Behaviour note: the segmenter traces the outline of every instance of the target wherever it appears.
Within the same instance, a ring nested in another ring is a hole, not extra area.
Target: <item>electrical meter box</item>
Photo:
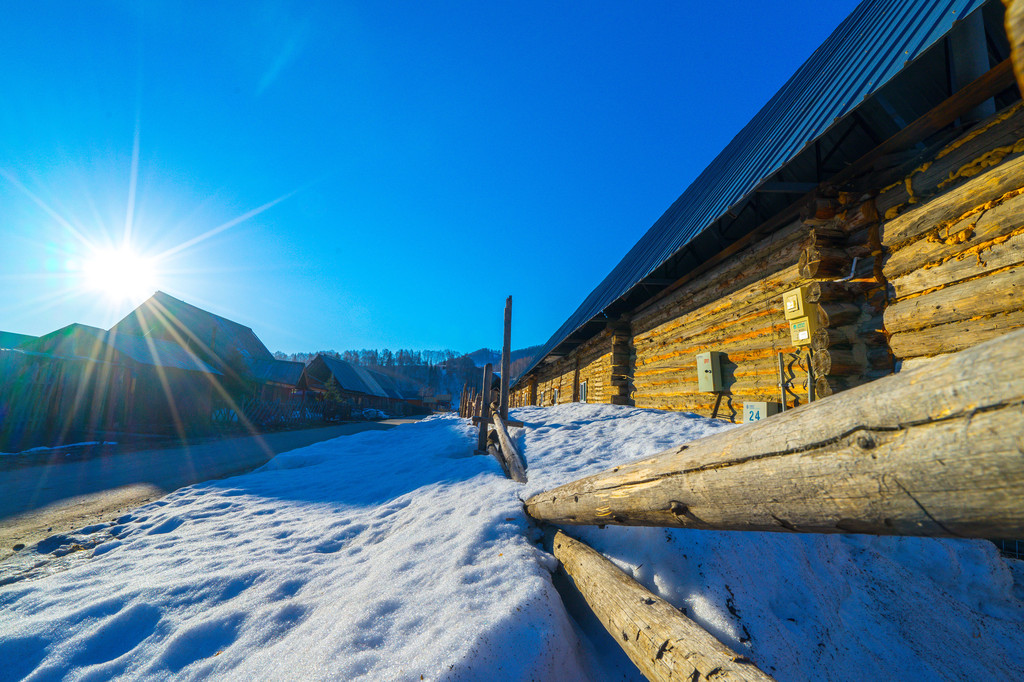
[[[790,320],[808,316],[810,310],[810,306],[807,302],[807,287],[799,287],[783,294],[783,303],[785,319]]]
[[[697,354],[698,387],[700,392],[720,392],[722,389],[720,363],[720,357],[721,353],[713,351]]]
[[[779,403],[775,402],[745,402],[743,405],[744,423],[759,421],[779,413]]]
[[[817,315],[812,315],[790,320],[791,343],[795,346],[806,346],[811,344],[811,338],[817,327]]]

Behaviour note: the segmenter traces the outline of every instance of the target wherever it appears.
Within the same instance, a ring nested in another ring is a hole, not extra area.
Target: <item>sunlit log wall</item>
[[[979,124],[900,182],[880,192],[877,203],[886,218],[880,230],[884,261],[882,271],[890,286],[891,299],[883,317],[893,355],[906,368],[935,356],[957,351],[1024,325],[1024,105],[1020,102]]]
[[[724,389],[717,416],[739,422],[743,401],[780,401],[778,353],[784,353],[788,408],[808,401],[808,363],[813,374],[815,395],[821,397],[882,377],[930,357],[962,349],[1024,325],[1024,109],[1020,102],[965,130],[898,181],[862,179],[863,193],[836,192],[823,187],[791,223],[775,230],[699,276],[680,282],[634,311],[626,327],[603,332],[565,358],[539,365],[517,388],[518,404],[552,403],[553,388],[558,388],[561,404],[578,399],[579,381],[588,380],[588,402],[619,402],[644,407],[712,414],[718,396],[697,390],[696,354],[706,351],[721,351]],[[809,349],[793,347],[781,304],[784,292],[805,285],[819,324]]]

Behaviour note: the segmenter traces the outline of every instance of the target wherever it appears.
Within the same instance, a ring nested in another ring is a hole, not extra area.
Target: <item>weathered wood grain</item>
[[[1024,309],[1024,265],[1018,265],[1007,270],[954,284],[922,295],[896,302],[886,309],[884,315],[885,329],[891,333],[912,330],[1004,312]]]
[[[958,221],[970,211],[989,202],[998,200],[1008,193],[1024,187],[1024,156],[1006,161],[960,186],[884,223],[881,228],[882,244],[893,251],[911,241],[926,235],[937,228],[941,229]]]
[[[1011,197],[999,204],[940,230],[936,229],[925,238],[913,242],[887,255],[882,269],[887,280],[894,280],[909,273],[923,268],[930,269],[962,254],[984,253],[986,245],[1007,237],[1024,228],[1024,192]],[[923,273],[925,281],[929,273]]]
[[[536,519],[556,523],[672,526],[727,530],[829,532],[996,538],[1024,537],[1024,506],[1019,503],[1024,474],[1024,329],[975,347],[761,421],[680,446],[651,457],[535,495],[527,501],[527,511]]]
[[[801,276],[806,279],[834,277],[841,275],[846,275],[849,271],[852,259],[843,249],[832,247],[811,247],[803,250],[799,256],[798,265],[798,270]]]
[[[986,165],[990,165],[1013,154],[1013,148],[1024,135],[1024,108],[1017,102],[974,126],[938,151],[931,160],[917,167],[903,180],[883,189],[876,201],[880,212],[894,211],[898,212],[908,206],[926,201],[940,192],[945,191],[969,178],[965,173],[973,173]]]
[[[1003,0],[1006,7],[1005,22],[1006,31],[1011,47],[1011,57],[1016,78],[1019,87],[1024,93],[1024,0]]]
[[[501,377],[499,411],[502,419],[508,420],[509,401],[510,371],[512,307],[512,299],[510,295],[506,301],[504,312],[503,343],[501,362]]]
[[[899,359],[958,352],[982,342],[1002,336],[1013,330],[1024,327],[1024,311],[1019,310],[985,317],[974,318],[893,334],[890,338],[890,346],[894,356]]]
[[[980,245],[972,251],[958,254],[932,267],[912,271],[901,277],[891,280],[892,289],[896,298],[901,299],[939,287],[974,278],[1024,262],[1024,232],[1001,239],[993,240]]]
[[[478,416],[482,417],[481,418],[478,435],[478,445],[477,449],[480,451],[486,451],[487,445],[487,437],[490,407],[490,402],[489,398],[491,391],[493,368],[492,363],[487,363],[483,370],[482,384]]]
[[[764,682],[772,679],[758,668],[746,657],[734,652],[673,606],[646,589],[589,546],[558,530],[553,539],[553,552],[601,623],[648,680],[697,682],[703,680]]]
[[[517,446],[510,436],[506,425],[499,414],[493,414],[493,422],[500,444],[500,454],[505,462],[505,468],[510,479],[520,483],[527,483],[527,477],[524,459]]]

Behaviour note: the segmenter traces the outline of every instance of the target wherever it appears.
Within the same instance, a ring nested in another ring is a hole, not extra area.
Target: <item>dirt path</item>
[[[239,474],[259,467],[277,454],[333,438],[369,430],[389,429],[414,419],[394,419],[385,421],[345,424],[320,428],[222,439],[185,447],[139,450],[79,460],[18,467],[0,470],[0,562],[9,557],[24,546],[30,546],[55,533],[66,532],[96,523],[108,521],[128,511],[186,485]]]

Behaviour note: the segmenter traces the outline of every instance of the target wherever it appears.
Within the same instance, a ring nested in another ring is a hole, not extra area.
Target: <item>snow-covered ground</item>
[[[639,677],[608,637],[585,618],[572,620],[551,580],[555,561],[537,546],[542,534],[524,515],[521,499],[542,490],[729,426],[691,416],[621,407],[576,404],[514,411],[529,426],[522,435],[531,480],[525,487],[505,480],[493,459],[471,455],[476,435],[465,420],[439,416],[386,431],[365,432],[285,453],[252,474],[186,487],[119,519],[51,539],[0,566],[0,650],[0,679],[138,679],[332,679],[595,680]],[[780,680],[1024,678],[1024,570],[983,541],[739,533],[610,527],[569,529],[763,668]]]

